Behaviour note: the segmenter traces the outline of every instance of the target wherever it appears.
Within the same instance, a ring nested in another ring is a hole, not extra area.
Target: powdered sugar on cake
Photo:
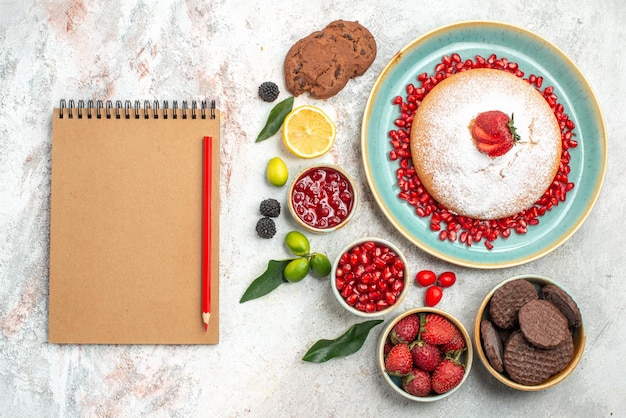
[[[427,95],[415,114],[411,135],[411,148],[414,165],[422,183],[434,198],[452,212],[478,219],[496,219],[513,215],[529,207],[539,199],[550,185],[557,171],[561,153],[560,129],[553,113],[543,97],[528,83],[513,75],[498,70],[484,69],[475,69],[456,74],[441,82]],[[475,145],[470,126],[472,121],[480,112],[499,110],[513,116],[520,139],[507,154],[493,158],[479,151]]]

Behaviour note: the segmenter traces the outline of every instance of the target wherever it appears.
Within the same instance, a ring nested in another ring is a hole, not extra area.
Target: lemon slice
[[[309,105],[304,105],[294,109],[285,117],[282,134],[285,146],[294,154],[302,158],[314,158],[322,155],[329,151],[334,142],[336,134],[336,128],[334,123],[323,110],[317,107]]]

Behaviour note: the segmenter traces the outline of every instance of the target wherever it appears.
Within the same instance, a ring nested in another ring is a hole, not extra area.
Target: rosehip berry
[[[441,273],[439,277],[438,278],[438,284],[442,287],[446,288],[452,286],[456,281],[456,276],[454,272],[447,271],[442,273]]]
[[[430,307],[432,307],[439,303],[439,302],[442,298],[443,295],[441,287],[440,287],[436,285],[431,285],[427,290],[425,296],[425,304]]]
[[[429,270],[421,270],[416,274],[415,281],[418,285],[425,287],[429,286],[434,284],[436,280],[436,275],[433,271]]]

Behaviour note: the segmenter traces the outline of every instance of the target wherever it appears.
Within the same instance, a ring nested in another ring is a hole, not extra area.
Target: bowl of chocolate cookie
[[[477,313],[474,324],[474,342],[476,353],[489,373],[500,382],[514,389],[525,391],[539,391],[557,385],[573,372],[582,357],[585,344],[585,334],[582,316],[578,305],[571,293],[557,282],[544,276],[528,274],[513,277],[505,280],[492,289],[483,300]]]

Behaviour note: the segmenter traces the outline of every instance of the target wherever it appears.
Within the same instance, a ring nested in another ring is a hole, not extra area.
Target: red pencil
[[[212,156],[212,137],[205,135],[203,143],[204,147],[203,160],[203,198],[202,257],[202,316],[205,332],[208,331],[211,309],[211,250],[212,228]]]

